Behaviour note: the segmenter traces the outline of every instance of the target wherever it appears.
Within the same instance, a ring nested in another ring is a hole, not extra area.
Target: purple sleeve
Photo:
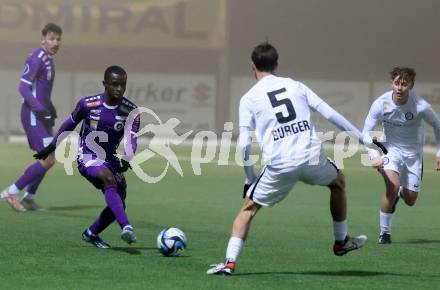
[[[45,110],[44,106],[42,105],[32,93],[32,85],[37,75],[40,68],[40,62],[37,58],[36,60],[31,57],[29,57],[26,62],[24,70],[21,79],[20,78],[19,91],[24,99],[25,103],[29,106],[32,111],[41,111]]]
[[[76,123],[70,116],[69,118],[65,120],[59,128],[53,139],[51,143],[56,146],[57,143],[62,141],[62,139],[58,140],[58,138],[62,133],[67,132],[73,131],[76,127],[78,123]]]
[[[60,135],[65,132],[72,131],[76,128],[76,127],[84,118],[86,113],[83,104],[82,100],[80,100],[77,104],[75,109],[72,113],[70,117],[64,121],[53,138],[52,143],[52,145],[56,145],[58,141],[63,141],[61,140],[57,140]]]
[[[130,138],[130,147],[127,146],[127,143],[125,147],[124,145],[124,152],[125,156],[129,157],[129,159],[131,159],[135,153],[137,149],[137,134],[139,130],[140,124],[140,119],[139,115],[134,119],[133,124],[129,131],[129,135],[128,138]]]
[[[71,115],[72,120],[78,124],[80,122],[86,117],[88,113],[87,106],[84,105],[83,99],[82,99],[77,103],[75,108]]]

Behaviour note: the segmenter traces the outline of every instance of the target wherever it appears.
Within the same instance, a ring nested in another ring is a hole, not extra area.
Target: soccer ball
[[[177,256],[186,248],[187,244],[187,240],[185,234],[179,229],[174,227],[170,227],[162,230],[159,234],[157,238],[157,246],[161,254],[165,256]]]

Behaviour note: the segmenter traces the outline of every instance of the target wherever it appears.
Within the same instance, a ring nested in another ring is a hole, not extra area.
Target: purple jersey
[[[111,163],[118,161],[115,155],[118,147],[124,135],[124,131],[125,123],[130,112],[137,106],[126,98],[122,98],[121,103],[115,106],[110,106],[104,103],[104,94],[99,95],[91,96],[83,98],[78,102],[76,108],[72,114],[72,118],[74,122],[78,123],[83,120],[82,127],[80,133],[80,140],[78,158],[80,162],[85,161],[85,153],[93,159],[98,159]],[[131,129],[130,135],[137,133],[139,129],[139,118],[136,118]],[[105,153],[105,160],[103,157]],[[135,146],[136,142],[132,145]]]
[[[21,80],[20,86],[27,85],[30,87],[29,93],[23,93],[23,91],[20,87],[20,90],[24,99],[24,105],[33,111],[49,110],[51,103],[51,95],[55,74],[55,70],[53,58],[43,48],[39,48],[27,57]]]

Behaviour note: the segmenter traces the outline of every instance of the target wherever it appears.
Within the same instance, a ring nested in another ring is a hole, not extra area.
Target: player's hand
[[[387,148],[386,148],[382,142],[377,141],[377,139],[376,137],[372,138],[368,135],[370,134],[363,134],[361,140],[361,141],[366,147],[374,149],[379,149],[386,155],[388,152]]]
[[[243,193],[243,198],[246,198],[246,194],[248,190],[251,186],[253,184],[244,184]]]
[[[55,151],[56,147],[55,145],[51,144],[50,144],[32,156],[36,159],[39,160],[45,160],[51,153]]]
[[[43,123],[43,126],[47,128],[53,127],[54,125],[54,119],[51,114],[51,113],[45,110],[41,110],[43,111],[35,111],[34,113],[37,119],[38,120]]]
[[[49,112],[50,113],[52,118],[55,119],[58,117],[57,114],[56,108],[54,107],[53,103],[50,103]]]
[[[364,134],[362,135],[360,140],[362,144],[363,144],[367,147],[372,147],[373,141],[370,135],[368,134]]]
[[[385,153],[385,156],[388,152],[387,148],[386,148],[382,142],[377,141],[377,138],[373,138],[373,139],[372,143],[378,147],[379,148],[380,148],[384,155]]]
[[[384,162],[382,157],[380,156],[376,156],[378,157],[374,157],[371,161],[371,165],[375,168],[379,170],[379,169],[383,168]]]
[[[119,172],[122,173],[126,172],[128,169],[132,169],[132,168],[129,162],[124,159],[121,159],[120,162]]]

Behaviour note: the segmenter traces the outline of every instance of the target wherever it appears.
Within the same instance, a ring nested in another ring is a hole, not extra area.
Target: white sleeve
[[[328,105],[327,103],[323,102],[315,109],[319,112],[319,113],[325,117],[326,119],[339,128],[344,131],[349,131],[353,133],[358,139],[362,140],[362,135],[360,131],[344,117],[339,113]]]
[[[308,103],[311,108],[318,112],[333,124],[339,128],[344,131],[350,131],[354,133],[357,138],[361,139],[361,132],[344,117],[342,115],[332,108],[324,101],[305,85],[301,84]]]
[[[372,130],[374,129],[378,122],[378,117],[381,110],[379,102],[374,102],[371,107],[366,118],[364,123],[364,127],[362,132],[364,136],[369,135]],[[367,147],[368,157],[369,155],[370,160],[375,159],[373,158],[378,157],[381,155],[379,151],[374,149],[370,148]]]
[[[436,154],[437,157],[440,157],[440,121],[438,116],[432,109],[430,105],[428,105],[426,109],[421,112],[423,118],[425,122],[426,122],[433,127],[434,132],[436,140],[437,150],[438,150]]]
[[[256,129],[255,128],[255,122],[253,116],[249,99],[245,96],[241,98],[239,108],[239,126],[242,127],[248,127],[252,130]]]
[[[315,110],[316,111],[318,106],[325,101],[322,100],[322,99],[309,88],[305,85],[301,83],[299,83],[300,88],[305,96],[307,100],[309,107]]]
[[[329,121],[340,129],[352,133],[356,137],[364,144],[368,146],[372,146],[372,141],[369,135],[364,135],[352,124],[343,116],[331,107],[311,90],[305,85],[301,84],[304,93],[307,99],[309,106],[313,109],[318,112]]]
[[[240,126],[239,145],[239,149],[243,157],[244,161],[244,169],[246,177],[245,184],[251,184],[255,181],[256,177],[252,163],[252,140],[250,127],[244,126]]]

